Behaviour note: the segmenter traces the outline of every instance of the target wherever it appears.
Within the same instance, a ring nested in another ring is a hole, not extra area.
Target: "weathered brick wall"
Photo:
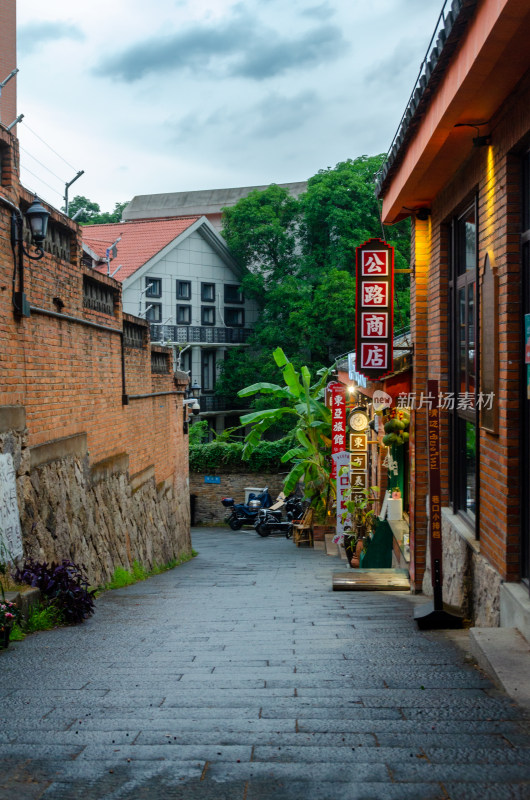
[[[26,426],[23,449],[31,452],[37,447],[67,437],[86,435],[88,465],[90,469],[109,459],[126,456],[124,475],[131,493],[134,478],[150,470],[153,487],[171,486],[170,501],[172,508],[163,525],[154,513],[147,516],[148,530],[141,534],[159,538],[158,552],[165,537],[189,549],[189,495],[187,485],[188,460],[187,439],[183,434],[182,392],[187,381],[184,375],[175,394],[170,351],[154,348],[169,355],[167,374],[152,374],[149,335],[145,322],[128,317],[146,329],[142,347],[123,346],[123,357],[126,395],[168,394],[130,399],[129,404],[123,404],[121,284],[80,266],[81,240],[79,227],[54,209],[50,218],[51,236],[45,245],[46,254],[40,262],[25,258],[24,291],[32,308],[31,317],[15,316],[12,303],[13,256],[10,241],[11,210],[8,201],[25,211],[34,198],[17,183],[17,139],[0,129],[0,145],[8,148],[9,159],[4,163],[0,193],[0,407],[13,406],[24,408]],[[84,306],[83,296],[84,275],[111,289],[116,298],[108,314]],[[68,544],[64,535],[59,542],[42,534],[37,544],[46,557],[61,557],[60,549],[77,551],[78,541]],[[107,511],[109,541],[115,536],[113,553],[119,553],[118,538],[123,546],[123,531],[117,521],[113,530],[112,518],[119,519],[109,507]],[[25,547],[32,553],[36,544],[32,539],[36,529],[23,514]],[[27,457],[21,461],[19,477],[35,478]],[[83,533],[77,516],[69,519],[73,540]],[[132,526],[134,502],[124,516],[126,529]],[[57,473],[74,481],[75,463],[70,461],[69,471]],[[35,490],[32,501],[35,515],[39,516],[39,492]],[[87,322],[105,326],[108,330],[88,326]]]
[[[258,475],[251,473],[220,474],[220,484],[205,484],[205,474],[195,473],[190,473],[189,484],[190,494],[196,495],[196,503],[195,522],[205,524],[223,522],[229,511],[221,503],[222,497],[232,497],[236,503],[245,501],[245,487],[268,487],[273,501],[282,490],[285,475],[271,474]]]
[[[432,218],[427,222],[415,221],[416,273],[412,285],[412,324],[415,345],[414,362],[414,388],[416,392],[426,391],[427,378],[439,379],[442,392],[448,389],[449,352],[448,335],[448,226],[452,217],[477,195],[478,199],[478,263],[481,276],[487,254],[498,281],[499,357],[499,376],[496,400],[499,411],[498,435],[481,428],[479,441],[480,467],[480,554],[472,556],[477,563],[481,560],[494,568],[502,579],[512,581],[520,579],[520,517],[521,489],[519,481],[520,435],[522,427],[520,399],[521,354],[522,350],[520,317],[521,279],[520,233],[521,229],[521,157],[529,145],[530,117],[530,77],[526,76],[512,96],[491,123],[493,134],[491,147],[470,148],[469,159],[432,202]],[[423,573],[427,524],[425,513],[425,497],[427,493],[425,419],[418,411],[415,416],[415,440],[411,452],[414,505],[414,533],[416,549],[416,586],[420,584]],[[443,485],[444,504],[448,503],[448,437],[441,436],[444,444]]]

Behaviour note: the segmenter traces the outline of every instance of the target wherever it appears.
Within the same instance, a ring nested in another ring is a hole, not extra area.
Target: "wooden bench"
[[[308,542],[310,546],[313,546],[313,534],[312,529],[313,513],[313,509],[309,508],[305,512],[303,517],[300,521],[292,523],[293,533],[293,541],[298,547],[302,543]]]

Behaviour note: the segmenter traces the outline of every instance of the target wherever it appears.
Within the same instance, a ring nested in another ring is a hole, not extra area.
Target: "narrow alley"
[[[252,532],[195,528],[192,541],[199,556],[179,568],[124,589],[105,593],[98,599],[95,616],[80,626],[36,634],[0,653],[2,668],[0,726],[0,800],[120,799],[305,800],[494,799],[530,797],[530,720],[513,701],[500,692],[442,633],[419,633],[411,617],[416,599],[405,593],[332,593],[331,575],[339,563],[318,550],[296,548],[284,538],[261,539]]]

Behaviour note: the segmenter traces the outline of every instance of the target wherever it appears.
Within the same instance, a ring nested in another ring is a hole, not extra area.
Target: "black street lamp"
[[[11,223],[11,244],[15,260],[15,265],[18,272],[18,291],[13,291],[13,302],[15,313],[21,316],[30,316],[30,307],[24,292],[24,266],[23,259],[24,255],[32,260],[40,260],[45,254],[42,246],[47,234],[48,222],[50,214],[43,206],[36,195],[34,200],[25,215],[31,231],[32,244],[37,254],[33,255],[24,247],[23,232],[23,224],[24,220],[22,212],[17,208],[13,209]]]

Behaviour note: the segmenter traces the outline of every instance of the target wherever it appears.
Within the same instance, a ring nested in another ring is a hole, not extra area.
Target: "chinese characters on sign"
[[[428,429],[428,457],[429,479],[429,518],[431,559],[432,571],[431,575],[433,587],[442,584],[442,544],[441,537],[442,533],[441,522],[441,479],[440,475],[441,463],[440,432],[440,417],[439,408],[433,403],[433,407],[427,409]],[[438,381],[428,381],[428,394],[432,393],[433,397],[438,397]]]
[[[331,449],[332,455],[346,450],[346,416],[345,385],[339,382],[332,382],[327,387],[328,391],[331,395],[332,432],[331,436],[332,440],[332,444]],[[337,474],[335,461],[333,459],[331,477],[336,478]]]
[[[12,562],[23,555],[22,539],[16,488],[16,477],[12,455],[3,453],[0,457],[0,561]]]
[[[352,497],[353,500],[359,500],[364,498],[363,491],[368,486],[367,476],[368,456],[367,451],[368,439],[367,434],[354,433],[350,435],[350,449],[351,453],[350,458]]]
[[[393,356],[393,274],[394,250],[381,239],[370,239],[356,249],[356,366],[359,373],[371,379],[377,379],[391,371]]]

